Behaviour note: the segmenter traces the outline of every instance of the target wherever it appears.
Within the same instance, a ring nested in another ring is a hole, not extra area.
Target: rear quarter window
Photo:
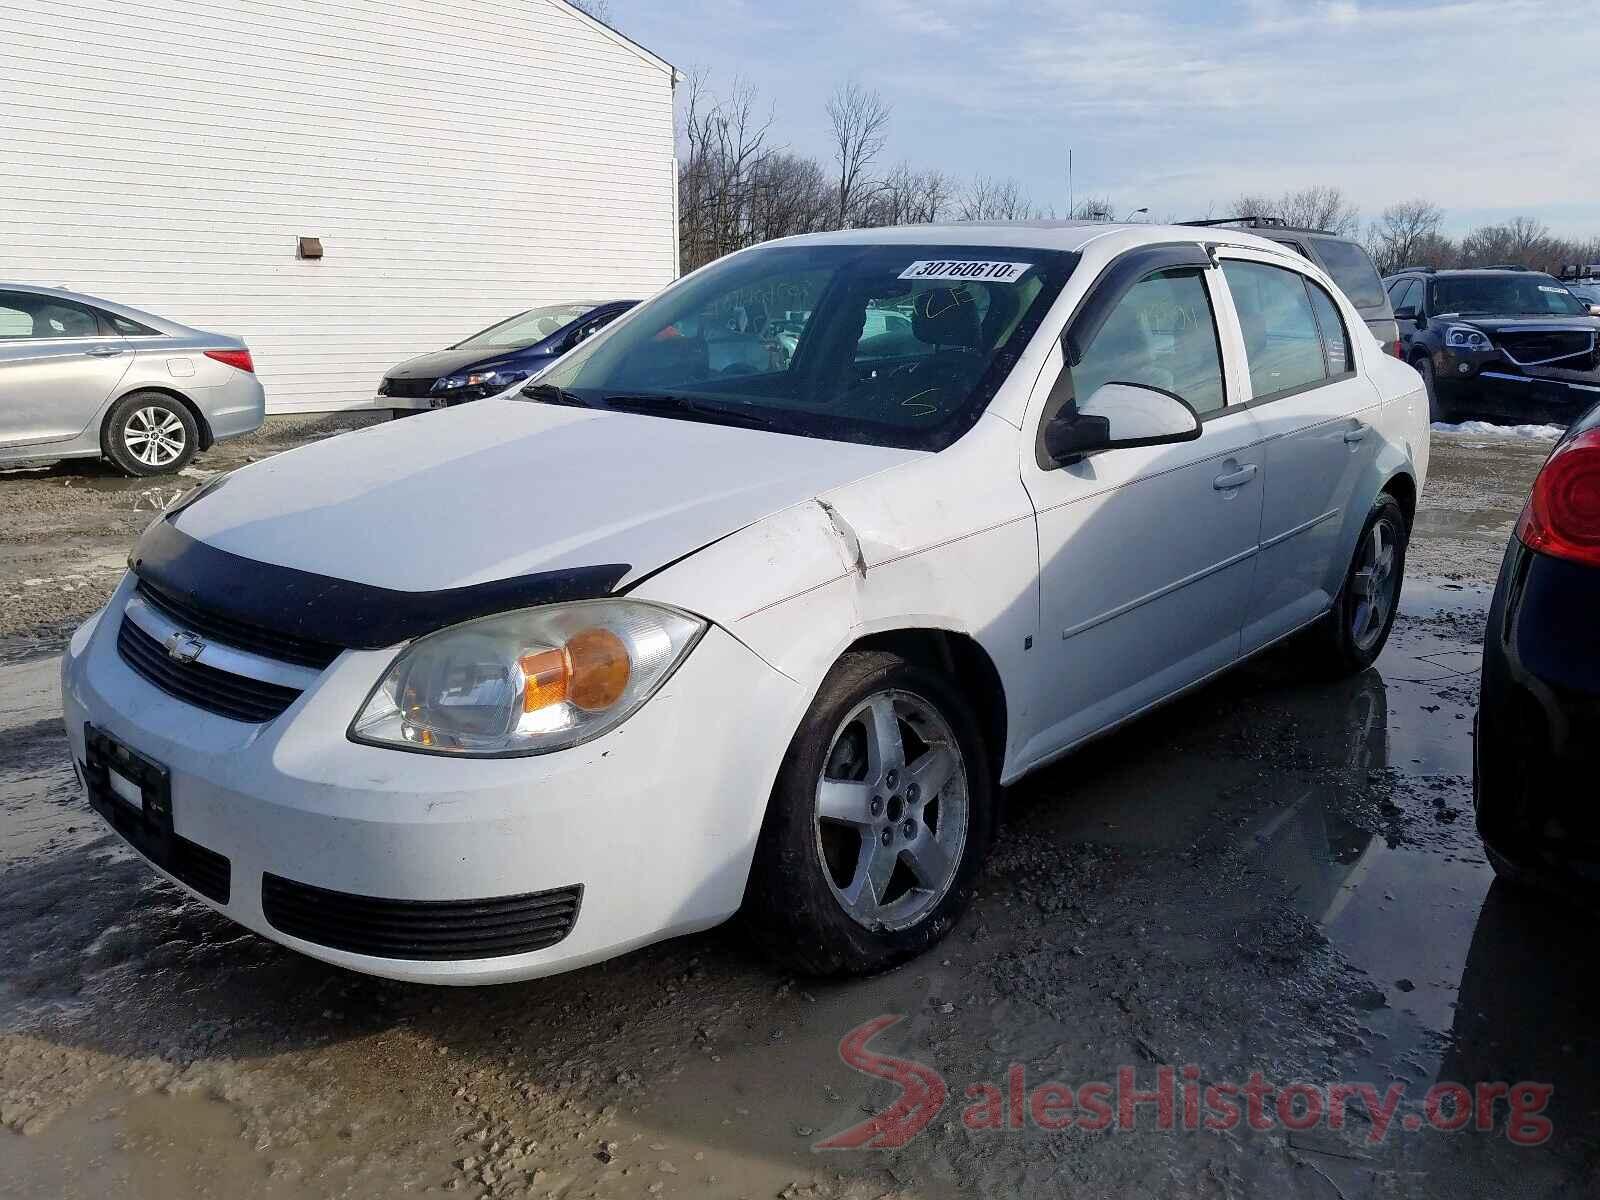
[[[1350,242],[1331,239],[1317,239],[1316,247],[1324,267],[1357,308],[1384,307],[1387,302],[1382,283],[1370,258],[1362,248]]]

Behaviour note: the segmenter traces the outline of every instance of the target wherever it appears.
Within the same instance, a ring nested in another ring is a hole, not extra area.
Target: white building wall
[[[0,4],[0,280],[66,286],[248,340],[273,412],[367,405],[385,368],[413,354],[438,349],[526,307],[569,300],[643,297],[673,279],[677,252],[671,67],[557,0],[26,0]],[[301,234],[322,239],[323,261],[296,259]]]

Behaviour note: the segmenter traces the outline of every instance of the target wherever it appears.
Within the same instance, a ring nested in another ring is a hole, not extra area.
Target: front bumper
[[[166,769],[170,779],[171,832],[178,840],[226,860],[227,892],[169,862],[163,874],[239,924],[308,955],[358,971],[420,983],[479,984],[528,978],[578,967],[653,941],[716,924],[737,911],[773,778],[807,699],[796,685],[722,630],[713,626],[658,694],[621,726],[602,737],[566,751],[518,759],[460,759],[359,745],[346,739],[347,725],[395,653],[346,651],[279,718],[261,725],[241,723],[198,709],[147,682],[119,656],[115,637],[132,583],[125,581],[101,616],[76,633],[63,660],[63,706],[72,753],[81,771],[89,764],[84,730],[90,726]],[[302,913],[320,891],[334,893],[384,922],[436,918],[448,903],[495,918],[492,905],[582,888],[575,922],[557,944],[530,952],[447,959],[353,952],[287,932],[282,888],[276,880],[294,885]]]
[[[1504,359],[1498,352],[1456,352],[1446,349],[1433,355],[1436,387],[1455,415],[1482,416],[1525,421],[1542,420],[1568,424],[1600,399],[1600,370],[1565,370],[1547,367],[1523,367]]]

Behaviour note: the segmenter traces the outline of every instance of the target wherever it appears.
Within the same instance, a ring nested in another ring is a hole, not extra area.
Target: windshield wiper
[[[662,410],[708,421],[759,429],[777,429],[778,423],[772,419],[751,412],[736,410],[702,402],[689,397],[666,394],[618,394],[605,396],[603,402],[605,407],[645,414]]]
[[[583,399],[575,393],[552,384],[542,383],[530,383],[521,388],[521,395],[532,400],[551,404],[578,407],[604,407]]]

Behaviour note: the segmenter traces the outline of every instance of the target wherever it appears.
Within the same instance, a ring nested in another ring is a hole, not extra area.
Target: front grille
[[[197,662],[180,663],[170,658],[162,644],[125,616],[119,629],[117,644],[121,657],[134,671],[159,688],[198,707],[241,722],[264,723],[277,717],[301,694],[299,690],[253,679],[216,669]]]
[[[566,937],[576,921],[582,894],[581,885],[494,899],[447,901],[392,900],[344,893],[303,884],[267,873],[263,877],[262,907],[267,921],[279,931],[312,943],[357,954],[407,960],[455,960],[503,957],[548,948]]]
[[[424,398],[430,395],[436,379],[385,378],[380,388],[380,395],[402,398]]]
[[[223,616],[196,606],[141,579],[135,588],[138,595],[182,628],[205,639],[281,661],[323,670],[341,653],[341,647],[274,631]]]
[[[1516,362],[1527,365],[1588,354],[1594,346],[1593,335],[1583,330],[1552,331],[1508,331],[1494,334],[1493,339]]]

